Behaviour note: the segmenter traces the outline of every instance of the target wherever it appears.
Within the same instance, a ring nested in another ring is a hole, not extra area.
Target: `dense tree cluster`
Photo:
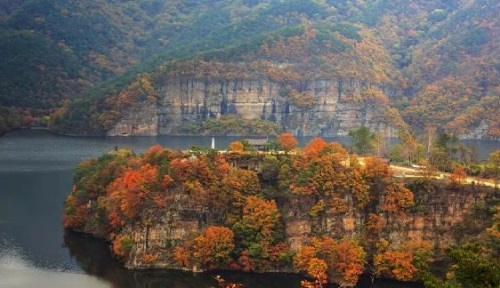
[[[66,201],[64,225],[67,229],[82,231],[110,240],[115,254],[125,260],[137,244],[130,229],[136,225],[147,227],[162,225],[174,227],[177,220],[168,216],[175,214],[190,215],[199,221],[199,232],[185,236],[183,240],[157,250],[153,247],[141,254],[143,265],[154,265],[155,261],[166,259],[178,267],[209,269],[237,269],[245,271],[264,271],[286,269],[305,272],[313,278],[313,282],[304,281],[304,285],[314,285],[314,281],[339,283],[346,287],[354,286],[369,260],[378,238],[377,233],[385,229],[382,221],[392,221],[406,213],[413,203],[413,193],[403,185],[394,181],[386,164],[377,158],[366,158],[364,165],[337,143],[328,143],[316,137],[302,150],[296,148],[296,140],[288,134],[282,134],[279,143],[289,153],[261,155],[243,151],[241,142],[230,143],[232,152],[218,155],[215,151],[187,153],[175,152],[155,145],[139,157],[129,150],[111,151],[99,158],[82,162],[77,168],[74,176],[75,186]],[[313,223],[312,239],[298,251],[292,250],[286,236],[287,215],[307,219]],[[398,251],[380,250],[381,260],[375,263],[382,275],[388,275],[384,267],[415,265],[410,257],[403,257]],[[327,219],[341,219],[352,235],[334,239],[325,232],[331,231]],[[415,279],[417,269],[394,274],[395,278],[407,280]],[[237,167],[240,163],[246,163],[250,158],[262,163],[256,170]],[[359,227],[344,215],[360,216],[366,224]],[[398,263],[400,258],[408,263]],[[369,228],[373,233],[364,233]]]
[[[131,150],[117,150],[109,152],[99,158],[84,161],[77,167],[74,178],[75,185],[66,200],[64,226],[68,229],[86,232],[111,241],[111,248],[117,257],[126,260],[139,243],[133,231],[138,227],[164,226],[174,230],[183,218],[196,219],[198,228],[175,241],[165,239],[166,247],[150,247],[138,254],[144,267],[153,267],[157,261],[165,261],[175,266],[190,269],[233,269],[247,271],[289,270],[306,273],[310,278],[302,283],[302,287],[320,287],[328,282],[335,282],[344,287],[353,287],[362,273],[368,272],[378,277],[387,277],[405,281],[421,280],[429,287],[445,287],[445,282],[435,275],[432,268],[435,252],[452,263],[446,282],[447,287],[468,287],[472,274],[485,281],[485,288],[499,282],[494,273],[498,266],[500,197],[497,192],[485,199],[487,203],[478,202],[467,218],[454,229],[461,229],[457,247],[450,247],[448,251],[436,251],[431,239],[400,242],[390,236],[398,222],[409,217],[411,213],[426,213],[422,205],[422,197],[435,197],[436,191],[461,190],[466,176],[464,169],[460,165],[451,175],[450,185],[443,186],[426,178],[405,185],[394,178],[388,164],[380,158],[367,156],[363,158],[350,154],[338,143],[329,143],[320,138],[313,138],[303,150],[296,147],[297,143],[292,134],[280,134],[275,148],[284,150],[262,154],[246,150],[243,142],[237,141],[230,144],[228,153],[220,154],[212,150],[202,152],[195,150],[189,153],[171,151],[156,145],[138,157]],[[287,229],[288,222],[301,219],[311,222],[311,230],[302,246],[292,248]],[[488,166],[498,177],[498,151],[491,154]]]

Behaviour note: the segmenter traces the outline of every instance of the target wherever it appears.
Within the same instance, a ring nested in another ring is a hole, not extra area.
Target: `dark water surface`
[[[0,138],[0,288],[51,287],[78,287],[149,288],[172,287],[176,288],[201,287],[210,287],[214,285],[213,274],[195,274],[176,271],[150,271],[134,272],[126,270],[112,258],[106,243],[81,234],[73,233],[66,233],[62,230],[61,219],[65,197],[71,189],[73,170],[76,164],[85,159],[98,156],[116,147],[133,149],[138,153],[143,152],[152,145],[157,144],[175,149],[187,149],[194,145],[209,147],[211,142],[211,137],[177,136],[115,138],[88,138],[55,136],[44,131],[32,130],[23,130],[10,133]],[[300,277],[296,275],[280,274],[266,274],[262,275],[233,273],[224,273],[224,279],[244,284],[245,288],[260,287],[300,287]],[[242,137],[216,137],[216,148],[225,149],[229,143]],[[408,284],[378,282],[375,287],[395,288],[400,287],[413,287]],[[498,142],[475,142],[480,151],[483,144],[487,146],[483,151],[498,149]],[[368,282],[359,284],[359,287],[372,287]],[[308,139],[301,139],[304,144]]]

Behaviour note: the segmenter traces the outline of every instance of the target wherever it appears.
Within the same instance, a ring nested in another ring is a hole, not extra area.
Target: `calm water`
[[[210,287],[214,285],[213,275],[185,273],[176,271],[156,272],[133,272],[125,270],[111,257],[106,243],[80,234],[63,232],[61,222],[64,199],[71,188],[73,168],[79,162],[90,157],[96,157],[116,147],[131,148],[140,153],[156,143],[176,149],[187,149],[194,145],[209,147],[211,141],[211,137],[193,137],[177,136],[118,138],[86,138],[54,136],[45,131],[31,130],[24,130],[10,133],[0,138],[0,288],[49,287],[78,287],[149,288],[172,287],[176,288],[199,287]],[[243,284],[247,287],[299,287],[300,277],[293,275],[277,274],[255,275],[231,273],[223,275],[226,279]],[[216,148],[225,149],[229,143],[240,137],[216,137]],[[379,282],[375,287],[411,287],[407,284],[387,283]],[[499,148],[498,142],[485,142],[488,151]],[[367,283],[358,287],[371,287]]]

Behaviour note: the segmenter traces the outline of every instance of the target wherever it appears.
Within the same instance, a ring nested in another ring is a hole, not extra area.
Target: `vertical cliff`
[[[351,237],[362,239],[367,243],[371,239],[387,239],[393,248],[401,247],[410,242],[417,243],[428,241],[437,252],[437,256],[448,247],[462,243],[475,235],[475,231],[481,232],[484,228],[484,219],[479,219],[475,213],[487,197],[492,197],[492,188],[471,185],[459,187],[427,180],[422,181],[418,180],[409,184],[415,195],[415,205],[405,214],[380,213],[381,219],[380,230],[374,234],[366,229],[367,223],[365,212],[359,210],[354,207],[350,207],[350,212],[337,215],[330,215],[323,219],[309,216],[311,199],[301,197],[290,197],[280,208],[286,228],[286,238],[292,251],[297,252],[304,246],[308,244],[313,237],[328,236],[336,238]],[[183,245],[187,241],[192,241],[193,237],[208,227],[197,211],[185,211],[177,212],[151,226],[127,226],[123,232],[132,235],[134,244],[129,255],[126,259],[126,267],[135,269],[154,268],[181,268],[173,259],[174,247]],[[147,255],[156,255],[155,261],[148,261]],[[377,251],[366,251],[372,256]],[[282,267],[286,272],[287,267]]]
[[[345,136],[351,130],[363,125],[377,132],[382,132],[389,137],[394,137],[396,131],[402,123],[400,119],[393,119],[387,113],[390,106],[386,103],[364,97],[364,93],[369,90],[375,90],[385,95],[383,88],[356,80],[335,79],[327,80],[314,80],[300,82],[301,88],[290,87],[267,79],[239,80],[235,79],[203,80],[192,78],[163,79],[155,88],[158,95],[157,104],[143,103],[129,110],[127,115],[121,119],[113,129],[108,132],[109,136],[124,135],[148,135],[189,134],[193,133],[193,127],[200,127],[204,121],[210,118],[217,119],[225,115],[235,115],[246,120],[267,120],[278,124],[281,129],[300,136]],[[300,103],[301,99],[291,98],[289,94],[290,89],[300,90],[302,95],[312,95],[311,103],[307,104]]]

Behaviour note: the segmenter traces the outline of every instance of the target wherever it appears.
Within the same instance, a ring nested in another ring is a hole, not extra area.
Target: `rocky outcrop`
[[[363,125],[377,132],[383,132],[389,137],[395,137],[397,126],[384,116],[388,105],[369,101],[360,96],[364,89],[373,88],[383,91],[382,87],[375,87],[357,80],[326,80],[304,81],[296,90],[314,95],[314,103],[311,107],[303,108],[286,95],[286,87],[282,84],[266,79],[244,80],[232,80],[166,79],[155,87],[158,95],[157,105],[146,103],[139,107],[130,110],[128,115],[121,119],[115,127],[107,133],[111,136],[120,135],[148,135],[191,134],[194,127],[198,127],[208,118],[218,118],[224,115],[236,115],[246,120],[264,119],[278,123],[284,130],[299,136],[345,136],[350,131]]]
[[[292,251],[297,252],[314,237],[320,235],[327,235],[335,238],[352,237],[366,241],[373,237],[387,240],[396,247],[400,247],[411,241],[417,242],[429,241],[438,252],[467,240],[471,235],[472,231],[484,231],[480,220],[472,216],[474,205],[484,202],[486,197],[491,197],[492,189],[485,187],[472,185],[464,186],[458,186],[427,180],[419,180],[411,184],[415,197],[415,205],[404,213],[394,214],[379,214],[382,218],[382,228],[377,235],[367,235],[365,220],[361,212],[348,213],[344,215],[330,216],[318,222],[318,218],[308,216],[307,210],[302,209],[295,201],[305,202],[305,199],[291,199],[290,207],[280,207],[286,228],[286,239]],[[134,245],[125,263],[126,267],[136,269],[163,268],[181,269],[173,259],[172,251],[174,247],[182,246],[184,242],[193,239],[193,235],[199,235],[208,225],[193,212],[185,211],[172,217],[167,217],[153,226],[126,226],[125,233],[133,235]],[[147,261],[147,255],[155,255],[154,261]],[[376,251],[367,251],[370,255]]]
[[[494,138],[492,139],[492,137],[488,135],[489,130],[490,132],[491,127],[487,121],[486,120],[482,120],[479,125],[474,128],[467,133],[461,134],[460,133],[459,138],[463,140],[486,139],[496,140],[500,140],[500,138]]]
[[[158,114],[156,105],[149,103],[145,103],[139,107],[135,107],[130,110],[127,116],[121,119],[114,128],[107,132],[107,136],[154,136],[158,135]]]
[[[134,243],[133,249],[126,259],[125,263],[125,267],[130,269],[145,268],[180,268],[172,260],[172,249],[168,249],[186,241],[187,238],[199,232],[200,228],[197,220],[180,220],[175,222],[163,223],[162,225],[133,227],[129,227],[124,231],[131,235]],[[148,259],[147,254],[151,255],[154,250],[154,259]]]

